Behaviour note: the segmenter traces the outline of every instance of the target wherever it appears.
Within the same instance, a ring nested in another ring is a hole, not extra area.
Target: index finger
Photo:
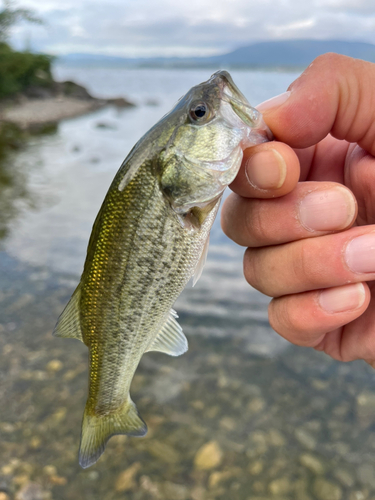
[[[336,138],[357,143],[368,152],[375,155],[375,64],[336,54],[326,54],[317,58],[313,62],[299,78],[292,83],[287,92],[257,106],[277,139],[286,143],[295,148],[305,148],[318,143],[330,133]]]

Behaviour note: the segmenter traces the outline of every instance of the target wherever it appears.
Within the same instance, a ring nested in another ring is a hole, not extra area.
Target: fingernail
[[[285,92],[265,101],[257,105],[256,107],[259,111],[263,112],[272,108],[275,108],[283,104],[289,97],[291,93],[291,91],[287,91]]]
[[[365,289],[362,283],[353,284],[337,287],[320,292],[318,300],[322,309],[329,313],[335,313],[348,311],[357,309],[363,305],[366,297]]]
[[[359,236],[350,241],[346,247],[345,252],[345,260],[350,270],[356,273],[375,273],[375,233],[370,233]]]
[[[332,189],[318,190],[309,193],[302,199],[298,207],[298,215],[301,223],[308,231],[328,231],[342,229],[348,226],[352,221],[356,211],[356,204],[353,195],[345,188],[336,187]]]
[[[257,153],[251,156],[247,161],[245,165],[245,173],[248,181],[253,187],[264,190],[273,189],[277,189],[281,187],[285,181],[287,168],[284,160],[281,154],[274,149],[268,149],[268,150]]]

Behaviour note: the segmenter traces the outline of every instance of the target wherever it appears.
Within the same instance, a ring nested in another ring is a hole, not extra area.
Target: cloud
[[[352,39],[375,42],[375,14],[373,10],[373,0],[312,0],[307,3],[300,0],[207,0],[190,0],[186,2],[171,0],[109,0],[105,2],[97,0],[28,0],[20,0],[23,6],[34,9],[48,24],[47,28],[22,25],[14,33],[13,41],[20,45],[29,32],[33,49],[54,53],[75,52],[103,53],[127,56],[182,55],[203,55],[226,52],[238,47],[258,41],[291,38],[327,38]]]

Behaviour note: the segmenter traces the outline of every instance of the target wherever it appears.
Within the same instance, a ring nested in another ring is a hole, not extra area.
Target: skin
[[[355,237],[375,232],[375,127],[375,64],[335,54],[326,54],[317,58],[289,88],[290,94],[258,106],[275,137],[275,142],[258,145],[245,151],[243,162],[238,175],[231,187],[234,192],[227,199],[222,211],[222,226],[225,233],[237,243],[247,247],[244,258],[244,275],[252,286],[273,298],[269,307],[269,323],[280,335],[297,345],[314,347],[341,361],[362,359],[375,366],[375,256],[368,272],[353,272],[345,259],[345,251]],[[310,193],[320,190],[323,196],[327,189],[339,190],[345,199],[345,203],[332,201],[329,205],[330,227],[319,230],[307,229],[301,221],[300,210],[302,200]],[[272,172],[272,161],[274,168],[280,167],[283,174],[279,179]],[[259,178],[259,172],[263,164],[263,174]],[[253,180],[261,180],[259,188]],[[327,310],[327,299],[331,306]],[[360,257],[358,248],[355,256]]]

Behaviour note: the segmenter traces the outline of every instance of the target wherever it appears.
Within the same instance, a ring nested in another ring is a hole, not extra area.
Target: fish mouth
[[[265,123],[261,114],[256,108],[252,107],[248,101],[235,84],[227,71],[222,70],[213,74],[208,82],[215,84],[219,87],[222,101],[229,104],[235,114],[247,128],[249,128],[243,149],[257,143],[270,141],[274,139],[272,132]]]

